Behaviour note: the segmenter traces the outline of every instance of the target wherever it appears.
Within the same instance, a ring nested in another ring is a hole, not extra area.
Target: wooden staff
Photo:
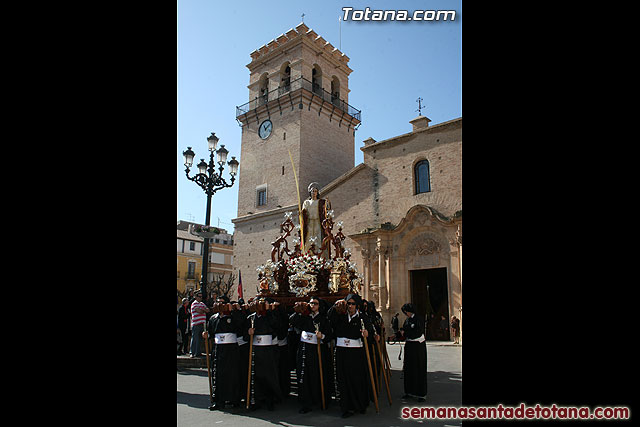
[[[318,360],[320,376],[321,393],[322,403],[322,409],[325,410],[326,408],[325,397],[323,377],[323,372],[321,356],[321,345],[320,338],[317,338],[317,344]],[[319,325],[315,323],[316,333],[319,331]]]
[[[249,359],[248,368],[248,378],[247,389],[246,404],[246,408],[249,409],[251,398],[250,400],[251,384],[251,371],[252,357],[253,335],[250,335]],[[254,327],[254,318],[252,318],[251,321],[251,329],[255,328]]]
[[[208,336],[208,332],[205,328],[205,348],[206,352],[207,366],[209,385],[210,402],[211,402],[212,406],[214,402],[213,395],[213,391],[211,374],[210,363],[210,356],[209,347]]]
[[[372,390],[374,397],[374,401],[377,413],[379,413],[379,408],[374,379],[371,364],[368,346],[367,342],[367,338],[363,335],[365,351],[370,375]],[[365,330],[364,321],[361,319],[362,330]]]
[[[389,404],[392,405],[392,400],[389,385],[389,380],[387,377],[386,365],[385,365],[383,360],[381,360],[382,374],[385,383]],[[381,350],[381,346],[380,342],[377,342],[378,351],[379,351],[381,359],[383,356]]]
[[[382,332],[383,334],[383,347],[385,362],[385,366],[387,366],[388,374],[390,378],[392,376],[391,369],[390,359],[387,352],[386,343],[386,329],[383,328]]]
[[[375,374],[375,379],[374,383],[376,384],[376,392],[379,394],[380,387],[379,380],[380,379],[378,373],[377,363],[377,359],[375,353],[375,348],[372,349],[374,350],[372,350],[374,354],[372,358],[373,360],[373,365],[372,369]],[[374,341],[375,343],[375,338]]]

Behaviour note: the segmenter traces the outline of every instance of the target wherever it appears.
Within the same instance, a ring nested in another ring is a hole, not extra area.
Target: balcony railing
[[[361,122],[361,111],[350,105],[342,100],[337,96],[330,93],[325,90],[317,84],[300,77],[289,84],[275,89],[256,98],[240,106],[236,107],[236,119],[241,116],[269,102],[289,95],[290,93],[302,88],[312,93],[324,101],[328,102],[357,120]]]

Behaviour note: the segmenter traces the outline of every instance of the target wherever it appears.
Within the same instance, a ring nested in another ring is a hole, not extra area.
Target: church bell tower
[[[307,197],[306,190],[309,182],[316,182],[322,187],[354,167],[354,132],[360,123],[360,111],[348,105],[348,77],[352,71],[348,65],[349,58],[302,23],[249,54],[252,60],[247,66],[250,71],[249,86],[249,102],[237,107],[236,118],[242,127],[241,164],[239,183],[238,217],[257,212],[262,212],[297,203],[290,153],[298,176],[302,201]]]
[[[308,198],[307,187],[312,181],[322,188],[354,167],[355,132],[361,121],[361,111],[348,104],[350,67],[348,57],[302,23],[250,53],[249,101],[236,108],[236,119],[242,128],[241,150],[239,176],[238,217],[233,220],[236,227],[234,268],[245,273],[245,287],[251,294],[255,293],[254,284],[255,268],[269,259],[272,243],[277,237],[284,212],[293,211],[297,217],[298,199],[292,161],[298,178],[301,202]]]

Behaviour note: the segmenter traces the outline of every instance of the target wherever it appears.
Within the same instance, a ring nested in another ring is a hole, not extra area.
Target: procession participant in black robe
[[[406,338],[404,362],[403,366],[404,378],[404,398],[412,397],[417,398],[418,402],[424,402],[427,394],[427,352],[426,343],[424,335],[424,322],[420,316],[416,315],[416,310],[414,304],[407,303],[402,306],[402,311],[407,317],[400,331]]]
[[[317,405],[321,407],[322,401],[321,392],[320,371],[317,346],[319,341],[321,348],[321,357],[323,368],[322,376],[325,400],[325,404],[330,403],[330,390],[328,382],[328,372],[329,356],[326,341],[330,336],[331,325],[325,315],[320,313],[320,300],[316,297],[311,297],[308,303],[304,302],[295,303],[294,312],[290,317],[290,322],[293,326],[301,331],[300,340],[298,346],[297,363],[298,401],[301,406],[299,413],[306,413],[312,410],[312,406]]]
[[[206,334],[214,340],[213,350],[211,356],[213,395],[213,405],[209,407],[210,410],[223,409],[227,402],[231,403],[234,407],[238,406],[240,400],[239,365],[239,356],[237,340],[237,335],[242,332],[243,320],[242,314],[237,304],[233,307],[226,296],[217,298],[214,308],[215,313],[210,318],[207,325],[207,329],[202,336]]]
[[[333,355],[330,349],[335,348],[335,335],[330,323],[327,331],[323,332],[325,336],[322,338],[323,348],[322,357],[323,355],[323,372],[325,375],[324,387],[326,392],[329,393],[329,397],[335,394],[334,371],[333,361],[334,361]],[[325,299],[318,299],[319,303],[319,313],[323,315],[328,320],[327,313],[330,306]],[[326,400],[327,406],[328,406],[330,400]],[[324,351],[326,346],[326,352]]]
[[[365,413],[370,400],[370,382],[366,355],[363,345],[363,337],[374,337],[373,327],[366,316],[361,315],[359,308],[362,299],[357,294],[350,294],[343,300],[339,300],[328,310],[328,317],[336,337],[335,359],[339,398],[343,418],[353,415],[354,411]],[[365,329],[362,329],[361,322],[364,321]]]
[[[278,368],[280,389],[283,398],[289,397],[291,385],[291,375],[290,377],[291,366],[289,358],[289,346],[288,337],[289,317],[284,306],[278,305],[273,312],[279,319],[279,325],[277,331],[277,346],[275,350],[278,355]]]
[[[246,401],[246,395],[248,372],[249,350],[249,341],[244,339],[243,331],[238,336],[238,341],[239,353],[238,370],[240,401]],[[238,298],[239,311],[243,317],[245,322],[247,317],[250,314],[243,298]]]
[[[294,370],[296,366],[297,353],[297,349],[300,338],[300,330],[294,327],[288,322],[288,338],[287,336],[288,344],[288,350],[289,366]],[[289,318],[292,313],[289,313]]]
[[[263,299],[251,303],[250,307],[254,308],[255,312],[249,315],[245,323],[246,331],[244,338],[246,340],[253,339],[253,382],[255,401],[254,409],[258,409],[264,403],[271,412],[274,408],[274,402],[281,401],[281,394],[278,376],[278,367],[276,350],[273,345],[273,341],[277,336],[279,321],[278,317],[273,313],[273,309],[277,303],[269,304]],[[253,328],[250,326],[253,319]]]
[[[376,384],[380,384],[379,377],[381,373],[382,366],[380,362],[381,360],[377,342],[379,342],[381,335],[382,317],[377,311],[373,300],[369,301],[363,300],[363,312],[369,319],[375,331],[375,335],[374,339],[368,339],[369,351]],[[377,389],[377,394],[381,391]],[[370,397],[373,401],[373,396]]]

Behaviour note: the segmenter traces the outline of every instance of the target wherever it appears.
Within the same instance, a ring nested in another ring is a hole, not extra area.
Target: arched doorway
[[[425,336],[427,340],[438,340],[447,341],[450,339],[449,330],[449,296],[447,278],[448,276],[446,267],[435,268],[416,270],[410,270],[410,278],[411,300],[416,307],[419,316],[426,320],[425,325]]]

